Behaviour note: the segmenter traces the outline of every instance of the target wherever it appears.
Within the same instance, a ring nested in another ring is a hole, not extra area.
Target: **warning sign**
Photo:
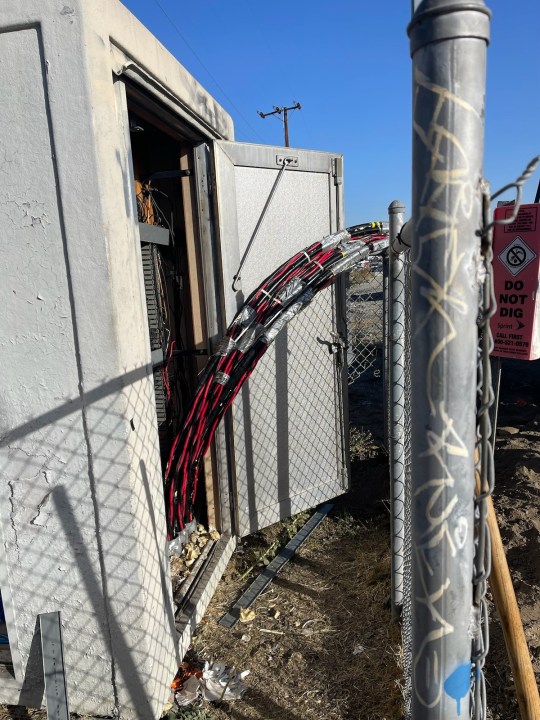
[[[539,288],[540,266],[540,223],[537,223],[539,204],[522,205],[516,220],[510,225],[495,224],[493,242],[493,259],[494,288],[498,310],[490,322],[494,341],[493,355],[533,360],[540,357],[540,297]],[[504,206],[495,210],[495,221],[508,218],[515,208]],[[509,239],[509,226],[514,228],[511,239]]]
[[[537,258],[537,254],[528,246],[520,236],[516,236],[511,242],[503,251],[499,256],[499,258],[513,276],[517,275],[531,262]]]
[[[513,223],[503,226],[504,232],[507,234],[518,234],[524,232],[536,232],[538,213],[540,205],[534,204],[525,206],[521,206],[518,216]],[[510,218],[514,212],[514,205],[506,205],[500,214],[506,219]]]

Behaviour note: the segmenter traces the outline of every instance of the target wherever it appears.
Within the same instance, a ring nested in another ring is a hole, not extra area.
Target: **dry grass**
[[[372,280],[374,276],[372,270],[369,268],[357,268],[349,272],[349,282],[351,286],[356,283],[360,283]]]
[[[296,555],[253,606],[256,619],[228,630],[217,623],[265,564],[307,518],[307,513],[272,527],[244,541],[232,559],[194,639],[192,651],[197,659],[212,658],[251,672],[246,681],[249,688],[242,701],[207,707],[211,720],[357,720],[402,720],[402,663],[400,626],[391,620],[389,607],[390,583],[389,520],[384,503],[388,490],[388,460],[370,433],[354,429],[351,434],[352,490],[338,502],[334,511],[314,532]]]
[[[282,573],[254,605],[256,616],[250,624],[238,624],[232,631],[223,628],[216,623],[235,601],[247,583],[239,580],[242,568],[233,560],[199,628],[193,648],[199,657],[211,657],[251,672],[248,678],[249,689],[242,701],[211,709],[214,719],[233,718],[240,720],[341,720],[349,718],[396,720],[401,717],[400,664],[400,632],[397,624],[391,622],[388,608],[390,568],[387,525],[384,518],[363,521],[342,514],[325,520]],[[276,532],[275,527],[269,534],[268,543]]]
[[[391,619],[388,605],[390,588],[389,526],[383,500],[387,491],[387,462],[370,433],[354,431],[351,438],[351,457],[353,465],[353,490],[339,501],[333,514],[325,519],[297,554],[254,605],[255,620],[228,630],[216,624],[251,581],[307,519],[310,513],[305,513],[250,537],[239,546],[198,629],[191,653],[197,659],[213,658],[251,672],[246,681],[249,688],[243,699],[237,702],[176,710],[178,720],[340,720],[400,720],[402,716],[400,628]],[[0,719],[45,720],[44,712],[5,708],[0,711]]]

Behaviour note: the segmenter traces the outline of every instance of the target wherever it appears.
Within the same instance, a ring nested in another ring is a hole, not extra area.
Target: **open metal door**
[[[345,432],[344,376],[340,338],[344,336],[344,294],[339,284],[320,293],[306,310],[289,324],[276,339],[235,401],[232,410],[232,432],[234,448],[236,531],[243,536],[340,494],[349,487]],[[337,230],[342,223],[342,157],[321,152],[216,141],[213,146],[216,196],[226,325],[257,285],[280,264],[302,248]],[[233,278],[282,167],[285,158],[293,158],[280,180],[241,273],[241,283],[238,291],[233,290]]]

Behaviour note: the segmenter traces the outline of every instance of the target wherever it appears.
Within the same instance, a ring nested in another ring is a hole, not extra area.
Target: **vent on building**
[[[151,349],[156,350],[164,351],[164,337],[165,329],[163,321],[163,315],[164,309],[160,297],[158,282],[159,249],[154,243],[141,244],[144,283]],[[153,372],[158,425],[165,423],[167,418],[167,397],[161,366]]]

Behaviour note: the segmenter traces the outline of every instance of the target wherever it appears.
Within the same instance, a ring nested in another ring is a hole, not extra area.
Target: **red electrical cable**
[[[222,355],[211,358],[180,433],[174,438],[165,475],[169,507],[168,512],[169,538],[185,526],[185,521],[192,518],[201,466],[220,421],[231,406],[245,381],[249,378],[268,347],[268,342],[260,339],[288,307],[294,305],[293,315],[304,304],[308,304],[312,296],[330,285],[336,279],[331,269],[336,265],[338,274],[347,266],[341,262],[356,246],[349,235],[323,246],[323,242],[317,242],[290,258],[265,279],[250,296],[231,324],[226,336],[229,342]],[[355,227],[357,241],[363,244],[369,235],[381,234],[381,223],[373,223]],[[254,340],[245,339],[243,352],[234,346],[246,333],[255,331]],[[291,282],[298,282],[298,288],[291,288]],[[256,326],[261,326],[261,332],[256,331]],[[347,245],[340,245],[344,238]]]

